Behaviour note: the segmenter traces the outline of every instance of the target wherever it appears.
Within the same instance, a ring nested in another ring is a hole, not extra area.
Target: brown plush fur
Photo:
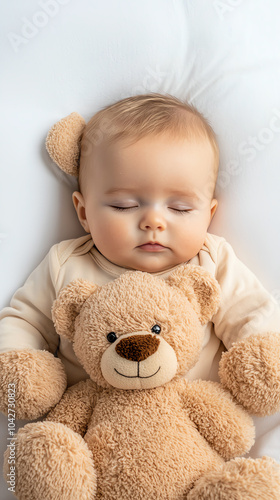
[[[17,497],[21,500],[57,500],[68,499],[74,500],[93,499],[96,489],[96,473],[92,459],[92,455],[83,439],[63,424],[50,422],[39,422],[34,424],[28,424],[18,432],[16,443],[16,459],[17,463],[16,474],[16,487]],[[7,462],[10,450],[6,450],[5,455],[4,476],[8,473],[10,468]],[[73,478],[75,470],[80,472]]]
[[[220,364],[219,376],[223,384],[248,411],[256,415],[262,416],[269,415],[280,409],[280,335],[272,332],[255,336],[249,337],[242,341],[234,344],[229,352],[223,354]]]
[[[203,322],[207,321],[217,309],[219,304],[219,286],[209,273],[196,266],[187,265],[178,267],[166,281],[155,279],[152,275],[138,271],[126,272],[116,280],[101,287],[91,284],[83,280],[76,281],[64,289],[60,294],[61,299],[56,301],[53,308],[53,315],[57,333],[73,341],[75,332],[75,352],[89,375],[94,380],[102,387],[109,387],[102,374],[100,366],[102,354],[108,348],[107,333],[112,329],[119,335],[142,330],[149,333],[153,325],[157,323],[162,324],[162,335],[176,352],[178,365],[177,376],[184,374],[198,359],[201,346],[201,335],[203,334],[197,312],[203,317]],[[182,332],[192,331],[192,342],[182,342]],[[82,288],[85,296],[90,293],[90,287],[92,295],[77,307],[78,298],[82,295]],[[196,276],[195,289],[188,275],[192,269]],[[200,289],[209,290],[207,294],[200,293]]]
[[[69,115],[58,122],[51,128],[46,139],[46,147],[50,156],[57,165],[65,172],[76,177],[78,177],[79,168],[80,144],[85,125],[85,120],[78,113],[74,112]]]
[[[7,414],[8,402],[8,390],[9,384],[15,384],[16,410],[17,419],[34,419],[43,416],[53,406],[59,401],[66,388],[67,383],[66,376],[62,363],[49,352],[26,349],[27,350],[9,351],[0,355],[0,393],[1,411]]]
[[[112,282],[99,286],[80,280],[69,285],[62,291],[53,308],[53,317],[58,333],[72,341],[74,351],[91,378],[66,390],[61,400],[50,412],[46,421],[28,425],[19,431],[16,443],[17,479],[16,492],[20,500],[94,500],[176,500],[190,498],[228,499],[259,498],[259,492],[267,491],[273,500],[280,498],[279,467],[274,461],[225,463],[224,461],[247,453],[254,441],[254,429],[252,419],[219,384],[203,381],[189,382],[181,376],[192,367],[198,358],[203,340],[202,324],[209,320],[219,306],[219,286],[210,274],[197,266],[181,265],[165,281],[143,272],[128,271]],[[195,496],[189,497],[194,486]]]
[[[256,460],[250,459],[238,458],[227,463],[220,469],[207,473],[197,481],[196,485],[188,495],[186,500],[275,500],[279,498],[280,482],[279,466],[270,458],[265,457]]]
[[[59,404],[48,413],[46,421],[59,422],[70,428],[75,432],[83,436],[85,435],[92,412],[92,408],[96,405],[98,393],[98,388],[89,378],[88,380],[79,382],[67,390]]]

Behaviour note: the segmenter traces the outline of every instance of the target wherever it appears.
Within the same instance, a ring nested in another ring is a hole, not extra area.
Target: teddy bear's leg
[[[279,500],[280,496],[280,465],[275,461],[267,456],[260,459],[253,459],[237,458],[226,463],[218,470],[209,472],[197,480],[192,490],[187,494],[186,499],[191,500],[255,500],[259,499],[274,500]]]
[[[48,422],[30,423],[20,429],[15,438],[16,449],[15,454],[16,467],[15,474],[16,478],[15,494],[19,500],[74,500],[78,499],[93,500],[96,490],[96,473],[91,453],[82,437],[61,423]],[[8,463],[8,449],[5,453],[4,474],[6,478],[10,467]]]

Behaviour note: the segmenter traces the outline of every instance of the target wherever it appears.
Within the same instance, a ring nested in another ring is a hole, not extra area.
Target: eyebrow
[[[172,190],[167,192],[171,195],[188,196],[186,197],[198,199],[198,197],[196,193],[189,193],[185,191],[179,190]],[[123,188],[115,187],[106,191],[105,194],[112,194],[118,192],[136,192],[137,190],[137,188]]]
[[[137,190],[134,188],[122,188],[114,187],[116,188],[112,188],[106,191],[105,194],[111,194],[117,192],[132,192]]]

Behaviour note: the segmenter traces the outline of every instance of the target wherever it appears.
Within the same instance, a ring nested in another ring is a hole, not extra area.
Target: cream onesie
[[[60,358],[64,365],[68,380],[68,386],[88,377],[76,357],[69,341],[58,337],[51,318],[51,308],[61,289],[74,280],[80,278],[102,285],[116,278],[129,269],[115,265],[109,261],[97,250],[90,235],[62,242],[53,246],[39,266],[34,270],[25,283],[13,296],[10,306],[0,312],[0,353],[8,350],[29,348],[49,350]],[[236,256],[230,244],[224,238],[208,233],[200,252],[188,263],[202,266],[214,276],[220,284],[222,293],[221,305],[211,322],[204,326],[205,331],[203,348],[198,362],[188,374],[189,379],[217,379],[217,361],[224,345],[228,350],[234,342],[253,334],[271,331],[279,331],[280,321],[280,308],[272,296],[268,293],[255,276]],[[166,279],[176,266],[166,271],[151,273],[162,279]]]

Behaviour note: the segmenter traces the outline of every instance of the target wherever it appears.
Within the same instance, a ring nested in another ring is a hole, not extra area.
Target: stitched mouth
[[[121,373],[117,370],[114,368],[115,371],[120,375],[126,378],[138,378],[145,379],[150,378],[157,374],[159,371],[161,367],[159,367],[157,371],[151,375],[147,376],[140,376],[139,373],[139,362],[138,365],[138,374],[135,376],[129,376]]]

